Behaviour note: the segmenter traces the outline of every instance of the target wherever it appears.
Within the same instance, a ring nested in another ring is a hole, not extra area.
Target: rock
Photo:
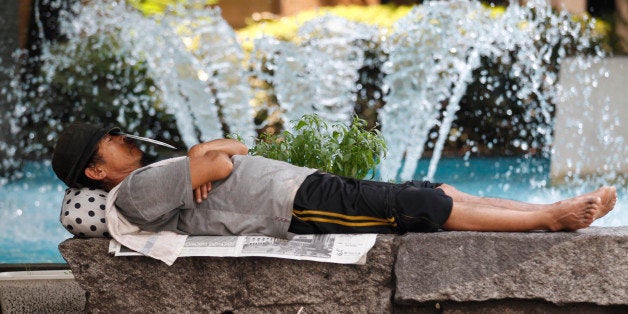
[[[369,254],[367,265],[347,265],[259,257],[233,258],[190,257],[179,259],[171,266],[146,257],[113,257],[107,253],[108,239],[69,239],[60,244],[60,251],[71,267],[76,280],[87,293],[86,311],[91,312],[219,312],[248,313],[286,312],[293,313],[433,313],[437,312],[460,313],[477,312],[498,313],[543,312],[593,313],[602,312],[626,312],[628,308],[628,227],[606,228],[593,227],[574,232],[491,233],[487,232],[442,232],[426,234],[409,234],[404,236],[380,235]]]
[[[628,185],[628,146],[624,143],[628,136],[628,108],[625,104],[626,94],[625,88],[628,84],[628,57],[605,57],[598,62],[584,61],[589,64],[584,67],[582,58],[566,58],[562,61],[558,80],[561,93],[556,99],[552,151],[549,176],[552,186],[572,181],[576,178],[595,177],[605,178],[605,182],[614,182],[618,188]],[[607,117],[611,117],[617,121],[623,121],[616,126],[609,126],[599,121],[606,121]],[[595,87],[585,81],[585,77],[595,78]],[[617,145],[607,143],[622,143]],[[604,141],[598,140],[604,137]]]
[[[628,55],[628,1],[615,0],[616,11],[615,12],[615,33],[617,42],[616,53],[621,54]]]
[[[391,301],[393,292],[392,270],[395,257],[394,235],[379,235],[376,243],[369,253],[366,265],[347,265],[258,257],[224,258],[200,257],[180,258],[171,266],[147,257],[115,257],[107,253],[109,240],[103,239],[69,239],[60,244],[59,249],[70,266],[77,281],[88,294],[86,308],[88,312],[291,312],[375,312],[380,313],[392,311]]]
[[[613,306],[628,306],[628,227],[608,228],[592,227],[575,232],[490,233],[486,232],[445,232],[433,234],[410,234],[400,238],[399,251],[395,267],[396,281],[395,302],[403,306],[414,305],[421,306],[439,301],[472,302],[492,300],[543,300],[555,304],[567,304],[582,303]]]
[[[0,280],[0,313],[81,313],[85,305],[85,293],[74,280],[68,279],[57,280],[52,280],[39,279],[37,280],[29,279],[21,280]]]

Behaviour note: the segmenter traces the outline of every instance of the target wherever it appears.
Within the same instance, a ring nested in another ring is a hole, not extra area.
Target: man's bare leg
[[[488,204],[480,204],[454,200],[452,211],[447,221],[442,225],[445,230],[487,231],[508,231],[515,232],[519,231],[546,230],[556,231],[565,230],[575,230],[588,227],[592,223],[595,213],[599,211],[603,201],[597,196],[584,195],[548,205],[538,205],[543,207],[536,210],[515,210],[505,207],[501,207]]]
[[[474,196],[460,191],[452,186],[444,184],[439,187],[456,202],[463,202],[482,205],[488,205],[500,208],[522,211],[529,211],[548,210],[553,204],[534,204],[516,201],[512,200],[495,198]],[[615,202],[616,204],[617,195],[615,187],[610,187],[606,186],[582,196],[586,196],[599,197],[601,200],[601,204],[594,215],[594,219],[597,219],[605,215],[614,208]]]

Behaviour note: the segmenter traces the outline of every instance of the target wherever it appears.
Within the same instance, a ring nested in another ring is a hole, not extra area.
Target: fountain
[[[434,1],[415,7],[389,30],[326,13],[301,25],[294,41],[282,41],[267,35],[255,38],[253,50],[247,54],[217,9],[175,8],[172,14],[144,16],[123,1],[91,1],[66,7],[63,1],[48,0],[62,8],[59,25],[65,39],[53,42],[42,37],[39,73],[25,82],[20,74],[0,90],[5,100],[0,128],[12,134],[0,139],[3,157],[2,171],[22,166],[21,179],[3,179],[0,189],[0,215],[4,224],[0,232],[0,249],[10,242],[29,243],[28,236],[43,228],[36,218],[39,212],[47,212],[46,237],[56,244],[67,235],[56,219],[64,187],[54,178],[46,163],[26,161],[46,158],[63,124],[75,120],[116,123],[129,132],[160,138],[189,147],[199,142],[235,132],[251,144],[261,124],[254,123],[254,115],[264,109],[279,117],[284,127],[303,114],[315,112],[329,121],[349,121],[355,111],[355,102],[367,84],[359,72],[368,67],[382,71],[381,93],[375,92],[371,100],[385,103],[376,114],[390,149],[379,170],[380,180],[424,179],[450,181],[470,193],[548,202],[578,193],[608,179],[579,178],[567,186],[549,187],[549,158],[553,150],[554,100],[560,97],[558,69],[567,57],[573,57],[589,67],[599,65],[606,55],[594,42],[591,21],[575,22],[566,12],[556,13],[543,1],[528,1],[526,7],[514,4],[497,14],[475,1]],[[480,137],[461,141],[468,147],[463,159],[442,159],[445,144],[461,139],[465,123],[458,117],[471,101],[467,97],[471,85],[482,87],[479,98],[495,99],[491,112],[479,110],[478,116],[505,115],[496,134],[507,131],[516,134],[510,140]],[[607,170],[619,185],[620,199],[616,210],[598,225],[627,225],[625,178],[612,167]],[[520,158],[502,159],[474,159],[470,156],[501,143],[516,148]],[[278,106],[251,106],[259,90],[248,84],[251,78],[269,83],[265,92],[275,95]],[[623,145],[621,134],[601,131],[605,143]],[[8,66],[2,59],[3,73],[19,73],[21,68]],[[19,194],[39,193],[29,202]],[[59,261],[58,253],[44,261]],[[426,148],[430,150],[430,160],[424,158]],[[611,125],[622,125],[618,116]],[[69,93],[60,101],[59,91]],[[624,149],[614,158],[626,156]]]
[[[497,89],[502,82],[494,79],[487,73],[481,73],[479,79],[471,73],[482,65],[481,57],[488,63],[496,63],[506,67],[511,77],[521,79],[508,93],[516,100],[516,105],[525,108],[525,123],[535,125],[529,129],[532,138],[543,137],[542,141],[534,141],[520,144],[524,152],[534,148],[547,150],[552,142],[551,131],[553,109],[550,102],[554,95],[557,76],[551,69],[571,53],[566,49],[587,49],[589,37],[578,38],[575,30],[564,13],[556,15],[544,1],[530,1],[527,7],[511,4],[501,16],[493,16],[477,2],[455,2],[430,2],[424,6],[416,8],[398,22],[397,32],[391,34],[388,42],[389,60],[386,65],[386,85],[390,89],[382,115],[383,133],[393,145],[390,149],[391,157],[386,160],[382,168],[393,172],[399,169],[404,151],[406,159],[411,161],[419,159],[430,130],[438,124],[438,134],[426,179],[433,179],[445,141],[449,139],[452,123],[460,106],[460,101],[471,81],[476,79],[485,84],[487,90]],[[406,162],[401,171],[401,179],[411,179],[415,173],[416,163]],[[595,57],[600,58],[605,54],[600,50],[592,52]],[[445,107],[442,119],[438,119],[444,103]],[[396,173],[392,172],[383,176],[391,179]]]
[[[295,120],[304,115],[315,112],[325,119],[335,122],[349,122],[354,112],[355,95],[357,91],[358,71],[365,63],[365,54],[370,44],[378,39],[378,29],[372,26],[351,22],[336,16],[328,15],[304,23],[299,31],[300,44],[279,41],[271,37],[256,38],[254,56],[254,72],[257,77],[272,83],[282,111],[284,123]]]

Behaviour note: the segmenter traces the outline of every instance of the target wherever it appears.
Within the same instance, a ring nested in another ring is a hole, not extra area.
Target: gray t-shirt
[[[292,214],[294,197],[298,189],[307,176],[315,172],[315,169],[294,166],[284,162],[254,156],[236,155],[231,158],[234,165],[232,173],[226,179],[214,182],[206,200],[197,205],[194,200],[190,177],[189,158],[175,158],[170,162],[147,166],[136,170],[121,183],[115,204],[124,217],[144,230],[153,232],[165,230],[192,235],[263,235],[286,238]]]

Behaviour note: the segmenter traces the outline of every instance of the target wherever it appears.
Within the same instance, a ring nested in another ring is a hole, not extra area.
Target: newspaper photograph
[[[203,256],[214,257],[244,257],[248,256],[269,257],[346,264],[365,264],[368,251],[372,248],[376,240],[377,234],[311,234],[309,235],[297,235],[290,240],[264,236],[191,236],[187,238],[185,245],[179,257]],[[141,256],[142,254],[129,249],[121,245],[117,241],[112,239],[109,246],[109,252],[117,256]]]

